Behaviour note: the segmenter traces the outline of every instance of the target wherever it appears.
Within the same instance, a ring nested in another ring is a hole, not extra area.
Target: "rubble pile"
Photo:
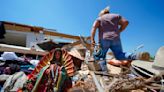
[[[68,79],[72,80],[69,82],[63,82],[66,83],[71,84],[71,87],[69,87],[64,91],[71,92],[78,92],[76,91],[85,92],[157,92],[161,90],[162,86],[161,82],[163,75],[155,75],[151,77],[143,76],[138,76],[133,73],[131,63],[129,63],[125,65],[116,66],[108,63],[107,66],[108,71],[101,71],[101,66],[97,63],[102,61],[99,61],[89,61],[87,62],[84,60],[79,61],[77,57],[76,59],[74,56],[70,57],[68,52],[67,54],[63,54],[66,62],[68,63],[65,65],[72,65],[68,67],[67,68],[66,73],[68,73],[67,69],[72,74],[70,75],[63,75],[68,77]],[[12,58],[11,54],[10,58],[11,56],[10,60],[5,60],[9,62],[7,62],[3,63],[3,59],[1,59],[1,66],[9,67],[8,71],[5,67],[6,71],[1,72],[0,79],[1,87],[1,91],[3,92],[14,91],[25,92],[23,91],[30,92],[30,91],[34,92],[37,90],[33,91],[34,87],[40,87],[41,83],[42,82],[38,82],[40,74],[42,74],[44,78],[44,73],[39,72],[43,71],[44,66],[47,64],[51,66],[50,62],[54,56],[51,51],[50,53],[43,57],[42,58],[38,63],[33,64],[26,60],[28,60],[29,59],[17,58]],[[19,70],[13,72],[9,71],[12,70],[10,66],[11,63],[12,65],[17,64],[20,65]],[[30,66],[26,67],[26,72],[25,69],[22,69],[22,64],[27,66],[27,61]],[[57,77],[57,80],[62,81],[66,79],[59,78],[60,77],[58,76],[54,76]],[[69,70],[75,66],[75,71],[71,72],[73,70]],[[77,64],[78,66],[72,63],[74,62],[79,63],[81,64]],[[60,72],[62,68],[60,70],[57,70],[60,76]],[[33,77],[29,76],[30,74],[34,74]],[[61,83],[60,83],[59,82],[60,86],[65,85]],[[153,62],[151,61],[143,61],[146,62]],[[29,70],[31,69],[32,70],[27,72],[28,69]],[[56,75],[55,71],[53,75]],[[56,89],[52,92],[55,92],[55,90],[60,90]],[[14,61],[17,60],[16,64]],[[47,72],[48,67],[45,71]],[[39,85],[39,86],[36,86],[36,84]],[[51,72],[50,75],[51,77]],[[66,87],[68,86],[63,86]]]

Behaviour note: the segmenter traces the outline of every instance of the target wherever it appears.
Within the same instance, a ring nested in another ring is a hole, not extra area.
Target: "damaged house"
[[[5,21],[0,21],[0,50],[1,54],[0,61],[0,88],[1,92],[17,91],[20,92],[78,92],[76,91],[83,92],[157,92],[162,91],[163,85],[163,74],[157,70],[152,72],[148,69],[143,68],[148,68],[152,69],[152,67],[145,67],[145,65],[152,65],[152,63],[157,66],[163,67],[163,63],[160,62],[164,59],[161,55],[163,55],[164,51],[164,47],[161,47],[158,52],[155,60],[157,63],[150,61],[132,61],[126,65],[114,65],[109,63],[107,64],[108,72],[102,72],[101,69],[102,67],[97,63],[100,61],[89,60],[91,59],[90,52],[90,45],[89,43],[90,37],[86,37],[70,35],[61,33],[54,30],[41,27],[27,25],[16,23],[9,22]],[[114,58],[112,53],[107,53],[113,57]]]

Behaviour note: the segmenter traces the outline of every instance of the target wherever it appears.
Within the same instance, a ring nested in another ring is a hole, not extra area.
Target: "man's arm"
[[[122,16],[119,22],[120,27],[118,31],[118,32],[122,32],[127,26],[129,24],[128,20],[127,20],[124,18]]]
[[[98,28],[100,23],[98,23],[100,22],[96,20],[93,25],[91,31],[91,43],[93,47],[95,45],[95,41],[94,36],[95,38],[96,29]]]

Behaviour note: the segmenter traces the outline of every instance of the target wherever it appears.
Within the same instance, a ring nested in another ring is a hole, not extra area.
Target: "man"
[[[114,14],[110,13],[109,8],[110,7],[107,7],[101,11],[98,18],[95,21],[91,30],[91,39],[92,49],[94,48],[95,44],[95,39],[94,41],[95,34],[97,29],[99,29],[98,39],[101,49],[98,53],[100,55],[94,54],[94,59],[97,60],[104,59],[106,58],[106,54],[109,48],[111,49],[114,55],[117,60],[132,60],[140,58],[138,56],[131,53],[124,53],[122,49],[122,46],[120,38],[120,33],[124,31],[129,23],[128,20],[127,20],[118,14]]]

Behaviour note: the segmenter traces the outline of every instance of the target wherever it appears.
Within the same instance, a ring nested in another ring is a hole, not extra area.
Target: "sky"
[[[139,52],[148,51],[153,57],[157,51],[159,47],[164,46],[164,0],[0,0],[0,21],[6,21],[35,26],[39,26],[50,29],[54,29],[58,31],[59,32],[74,35],[90,36],[90,31],[93,23],[98,16],[99,12],[107,6],[110,6],[110,9],[111,13],[116,13],[127,19],[129,23],[128,27],[121,33],[122,46],[124,51],[127,52],[131,52],[135,49],[140,45],[144,45],[144,47],[137,51]]]

